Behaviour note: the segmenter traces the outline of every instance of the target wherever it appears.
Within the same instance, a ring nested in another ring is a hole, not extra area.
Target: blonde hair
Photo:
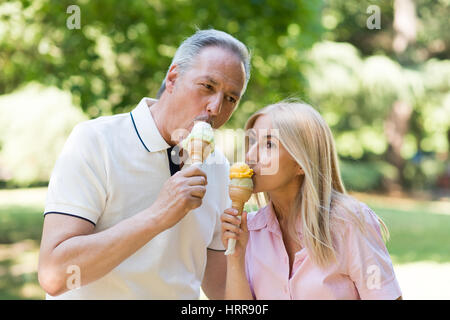
[[[356,204],[357,200],[347,195],[340,174],[337,154],[331,130],[319,113],[312,107],[306,103],[295,101],[291,99],[267,106],[252,115],[248,120],[245,126],[246,130],[252,129],[256,120],[260,115],[270,115],[273,128],[279,130],[279,140],[291,156],[300,166],[304,172],[304,178],[298,194],[296,208],[289,217],[288,230],[288,236],[301,245],[307,248],[313,261],[320,266],[325,266],[337,259],[336,249],[333,245],[333,239],[336,235],[334,231],[337,227],[339,222],[354,222],[363,232],[365,223],[364,216],[358,213],[359,206],[351,206],[347,204]],[[302,242],[295,228],[298,218],[301,218],[302,234]],[[379,219],[383,232],[383,237],[388,237],[388,231],[384,223]],[[266,201],[270,200],[267,193],[263,193]],[[260,207],[260,202],[257,196],[257,201]]]

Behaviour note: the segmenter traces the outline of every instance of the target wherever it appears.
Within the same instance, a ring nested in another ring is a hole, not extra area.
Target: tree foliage
[[[416,39],[408,47],[402,56],[398,56],[394,50],[392,45],[395,34],[394,24],[395,8],[395,0],[325,0],[325,8],[323,12],[322,21],[326,30],[325,38],[332,41],[348,42],[359,48],[364,56],[383,54],[399,60],[403,64],[413,65],[422,63],[429,59],[450,59],[450,35],[448,31],[448,18],[450,14],[450,3],[446,0],[413,0],[415,11]],[[367,15],[367,9],[371,4],[380,7],[381,17],[380,29],[369,30],[366,26]],[[411,27],[404,23],[406,28]]]
[[[282,98],[289,94],[303,94],[304,80],[301,75],[303,65],[299,53],[319,39],[322,30],[320,22],[321,1],[259,0],[240,2],[229,0],[221,1],[179,0],[120,1],[116,0],[90,1],[77,1],[81,14],[81,29],[68,30],[66,20],[71,16],[65,11],[74,1],[38,0],[33,1],[15,0],[2,3],[0,7],[1,32],[0,37],[0,68],[4,74],[0,79],[0,94],[10,92],[26,81],[35,80],[47,85],[54,85],[72,93],[75,102],[91,117],[119,113],[130,109],[144,96],[155,96],[178,45],[198,29],[215,28],[230,33],[245,43],[251,50],[253,67],[251,81],[244,99],[242,112],[236,114],[228,126],[241,125],[248,116],[263,104]]]
[[[449,11],[448,0],[400,0],[414,4],[415,16],[409,15],[417,28],[413,41],[401,53],[392,46],[398,30],[394,27],[397,0],[330,0],[318,1],[296,0],[205,1],[197,0],[158,0],[136,1],[102,0],[93,1],[21,0],[0,1],[0,95],[5,95],[6,99],[0,99],[0,111],[15,107],[27,113],[19,104],[34,98],[48,112],[40,98],[42,88],[30,94],[30,87],[23,88],[27,83],[37,82],[52,90],[60,89],[61,105],[79,107],[88,118],[130,111],[143,96],[155,96],[178,45],[198,29],[215,28],[232,34],[248,46],[252,55],[252,73],[248,88],[238,108],[224,128],[242,128],[249,116],[261,107],[288,97],[300,97],[319,109],[335,134],[339,154],[347,163],[343,164],[344,175],[356,189],[368,190],[380,186],[383,179],[397,179],[411,187],[432,186],[438,175],[445,171],[448,159],[450,115],[450,38],[447,30]],[[408,129],[400,134],[401,142],[394,154],[402,159],[400,165],[391,159],[393,139],[388,130],[395,122],[395,106],[399,101],[407,104],[411,112],[404,122]],[[366,24],[369,15],[366,9],[371,5],[379,6],[381,13],[381,29],[369,30]],[[72,4],[80,7],[80,29],[69,29],[66,24],[71,15],[66,9]],[[4,125],[0,139],[0,158],[13,145],[14,135],[6,136],[8,127]],[[13,123],[20,114],[4,112],[3,124]],[[65,121],[66,128],[54,133],[63,136],[73,124]],[[28,156],[10,153],[9,159],[22,159]],[[42,173],[32,173],[30,179],[44,179]],[[70,103],[62,98],[61,92],[70,93]],[[359,175],[372,181],[356,181]],[[10,160],[9,168],[20,161]],[[17,178],[26,184],[29,178]],[[0,170],[4,170],[4,164],[0,163]],[[18,98],[26,94],[26,99]]]
[[[50,88],[37,83],[31,83],[13,93],[0,96],[0,181],[7,181],[7,186],[28,186],[48,180],[55,161],[72,129],[78,123],[88,119],[78,107],[73,105],[70,94],[54,87]]]
[[[395,179],[398,174],[386,157],[388,145],[386,122],[393,104],[399,99],[412,105],[412,114],[409,126],[401,147],[401,155],[408,163],[405,169],[406,178],[411,186],[420,187],[435,180],[438,174],[445,171],[445,163],[439,160],[448,154],[448,131],[450,127],[450,107],[449,103],[450,81],[450,61],[433,59],[413,68],[404,67],[394,60],[384,55],[375,55],[364,58],[359,50],[349,43],[340,43],[323,41],[314,45],[307,55],[309,65],[305,70],[305,77],[308,81],[307,91],[312,104],[318,107],[321,113],[334,132],[337,148],[343,158],[374,162],[373,171],[379,171],[389,178]],[[420,161],[419,157],[424,158],[425,162]],[[426,155],[438,155],[430,158]]]

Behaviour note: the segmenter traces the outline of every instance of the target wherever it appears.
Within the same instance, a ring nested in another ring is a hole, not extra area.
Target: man
[[[210,156],[216,159],[201,167],[191,166],[181,170],[170,156],[173,147],[180,142],[176,135],[178,129],[190,131],[196,120],[208,121],[214,128],[219,128],[228,120],[245,90],[249,77],[249,55],[245,46],[230,35],[216,30],[201,30],[183,42],[177,51],[158,94],[159,100],[144,98],[131,113],[99,118],[82,123],[76,126],[68,139],[52,173],[47,198],[39,264],[39,282],[48,294],[46,298],[81,299],[195,299],[199,297],[200,285],[210,299],[223,299],[226,267],[220,236],[220,214],[230,206],[227,190],[229,165],[218,149]]]

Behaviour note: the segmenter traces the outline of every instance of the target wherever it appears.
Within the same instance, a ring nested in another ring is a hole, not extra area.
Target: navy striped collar
[[[136,107],[130,112],[130,116],[132,124],[136,132],[137,140],[138,138],[147,152],[155,152],[163,150],[170,148],[170,147],[161,135],[156,125],[149,109],[149,105],[154,104],[157,100],[149,98],[143,98]]]

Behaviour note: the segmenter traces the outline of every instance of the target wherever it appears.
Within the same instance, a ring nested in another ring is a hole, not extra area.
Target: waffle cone
[[[253,190],[248,188],[230,185],[229,188],[229,195],[232,202],[232,207],[237,210],[238,210],[239,215],[241,215],[245,204],[250,198]]]
[[[229,195],[232,202],[232,208],[238,211],[238,217],[240,220],[245,203],[248,201],[252,194],[253,189],[242,187],[229,185]],[[229,255],[233,254],[235,250],[236,240],[234,239],[228,239],[228,246],[225,255]]]
[[[195,139],[193,139],[189,141],[188,150],[189,155],[191,159],[192,164],[197,163],[203,163],[206,158],[208,157],[211,152],[211,147],[210,143],[204,140],[193,138]]]

